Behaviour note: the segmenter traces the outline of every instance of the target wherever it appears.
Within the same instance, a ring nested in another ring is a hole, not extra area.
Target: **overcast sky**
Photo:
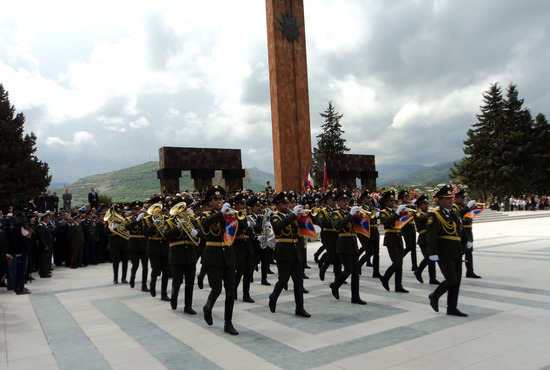
[[[54,182],[71,182],[86,176],[158,160],[158,149],[163,146],[241,148],[244,167],[258,167],[273,174],[273,165],[265,0],[151,1],[18,1],[3,2],[0,14],[0,82],[9,93],[11,103],[27,117],[25,129],[37,134],[37,157],[49,163]],[[533,115],[543,113],[550,119],[550,1],[462,0],[458,1],[304,0],[312,143],[315,147],[323,120],[318,114],[326,109],[330,100],[341,115],[344,135],[352,154],[375,154],[377,163],[433,164],[461,158],[464,138],[482,103],[482,94],[494,82],[505,88],[513,82]]]

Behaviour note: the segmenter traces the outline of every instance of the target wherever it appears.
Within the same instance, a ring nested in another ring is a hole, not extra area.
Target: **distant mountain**
[[[156,160],[135,166],[103,174],[92,175],[78,180],[74,183],[66,186],[64,185],[58,188],[50,187],[53,191],[57,191],[59,196],[64,193],[64,188],[67,187],[73,196],[73,205],[84,205],[88,203],[87,196],[92,186],[101,195],[107,195],[115,202],[129,202],[135,200],[144,200],[156,193],[160,192],[160,180],[157,179],[157,172],[159,168],[159,164]],[[244,187],[256,191],[263,191],[267,180],[274,182],[274,175],[255,168],[245,169],[246,176],[243,182]],[[182,171],[182,176],[180,179],[180,191],[193,190],[193,180],[190,176],[190,171]],[[220,175],[221,174],[217,174],[217,179]]]
[[[379,173],[379,177],[377,181],[378,186],[389,186],[392,184],[397,183],[403,185],[417,185],[436,184],[449,182],[450,178],[451,168],[454,162],[450,161],[437,164],[433,166],[415,165],[381,165],[377,167]]]

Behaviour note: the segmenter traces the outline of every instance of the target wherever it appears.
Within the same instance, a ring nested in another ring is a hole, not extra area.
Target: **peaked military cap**
[[[380,199],[382,201],[395,200],[395,195],[393,191],[391,190],[390,190],[383,193]]]
[[[233,202],[234,204],[241,203],[246,203],[247,198],[245,194],[243,193],[237,195],[233,198]]]
[[[226,192],[224,188],[218,185],[214,185],[209,189],[208,190],[205,195],[205,201],[209,201],[213,198],[223,198],[226,194]]]
[[[367,198],[372,198],[368,189],[366,190],[364,190],[361,194],[358,200],[360,201]]]
[[[455,197],[465,197],[465,189],[461,189],[461,190],[455,193]]]
[[[409,194],[408,190],[404,189],[402,189],[399,193],[397,199],[401,199],[405,197],[405,196]]]
[[[452,191],[452,187],[448,185],[444,185],[440,190],[435,193],[434,197],[439,198],[452,197],[453,195]]]
[[[428,203],[428,199],[426,195],[422,194],[424,195],[422,195],[416,200],[415,204],[418,205],[422,204],[423,203]]]
[[[344,199],[349,200],[351,197],[351,195],[349,191],[347,190],[340,190],[334,197],[336,201],[338,201]]]
[[[289,194],[285,191],[281,192],[280,192],[273,198],[273,202],[274,204],[283,203],[287,203],[290,201]]]

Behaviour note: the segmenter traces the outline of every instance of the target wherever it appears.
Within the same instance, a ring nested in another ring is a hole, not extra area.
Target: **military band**
[[[203,307],[203,317],[208,326],[213,325],[213,309],[224,287],[225,292],[224,331],[232,335],[239,335],[233,324],[233,311],[238,287],[242,286],[243,302],[253,303],[251,288],[253,270],[259,263],[261,270],[261,285],[272,285],[266,280],[269,271],[268,244],[269,232],[274,235],[274,257],[278,270],[278,278],[268,299],[268,307],[271,312],[276,313],[278,299],[292,277],[296,316],[307,318],[311,316],[304,308],[304,269],[306,257],[299,230],[298,218],[307,214],[321,228],[320,237],[326,252],[321,258],[319,277],[324,280],[328,266],[334,264],[334,280],[328,287],[334,298],[339,299],[341,286],[350,278],[351,304],[367,305],[360,295],[360,267],[372,258],[372,277],[379,278],[384,289],[390,291],[390,278],[395,277],[395,292],[408,293],[403,286],[403,259],[407,252],[404,247],[408,242],[404,230],[397,222],[404,213],[413,212],[419,246],[423,257],[414,273],[416,279],[423,284],[422,272],[427,266],[430,284],[439,285],[429,297],[429,303],[435,311],[439,311],[439,297],[448,292],[447,311],[449,315],[468,316],[457,309],[461,275],[462,253],[472,249],[471,218],[466,217],[473,204],[464,205],[464,192],[456,193],[456,203],[452,204],[452,192],[447,185],[435,194],[440,207],[430,212],[428,198],[423,194],[413,203],[417,210],[411,211],[407,192],[399,194],[400,205],[396,206],[395,192],[384,192],[380,200],[381,209],[374,207],[369,190],[365,190],[355,199],[349,191],[327,192],[322,200],[324,207],[317,207],[308,213],[291,192],[279,192],[268,202],[262,203],[258,198],[241,193],[232,198],[233,205],[226,203],[227,195],[223,187],[214,185],[206,192],[204,201],[192,205],[178,197],[172,207],[162,203],[160,197],[149,200],[146,209],[142,203],[135,202],[130,205],[131,213],[123,216],[120,208],[113,208],[105,215],[115,284],[119,281],[119,264],[123,265],[122,282],[126,282],[128,256],[132,263],[130,286],[134,288],[138,266],[142,266],[141,289],[156,297],[156,279],[162,275],[161,299],[170,303],[172,309],[177,310],[181,285],[185,282],[183,313],[196,315],[193,305],[194,280],[197,276],[197,284],[201,290],[206,276],[211,290]],[[378,221],[385,228],[384,242],[392,263],[381,276],[380,267]],[[356,233],[354,222],[356,215],[369,218],[369,236]],[[226,220],[229,216],[238,220],[233,242],[224,238]],[[444,279],[441,283],[436,279],[436,260]],[[148,261],[152,268],[149,289],[147,285]],[[467,263],[468,277],[473,277],[473,265]],[[166,290],[170,275],[172,279],[170,298]],[[201,257],[201,272],[197,275],[197,263]]]

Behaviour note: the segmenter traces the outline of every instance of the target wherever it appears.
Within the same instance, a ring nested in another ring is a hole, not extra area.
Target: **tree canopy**
[[[528,194],[535,193],[542,194],[548,192],[550,167],[549,163],[550,155],[547,147],[550,134],[550,127],[544,115],[540,114],[533,121],[530,111],[523,107],[524,100],[520,99],[516,85],[509,84],[504,98],[499,84],[492,84],[489,89],[483,95],[483,104],[480,108],[481,114],[476,115],[477,120],[468,131],[463,150],[465,157],[453,166],[451,177],[469,186],[470,189],[486,198],[489,193],[499,196]]]
[[[325,123],[321,126],[323,130],[317,137],[317,145],[313,150],[313,156],[312,161],[314,170],[319,168],[318,157],[320,153],[343,154],[350,150],[345,144],[346,140],[342,136],[345,132],[342,128],[340,121],[344,115],[336,112],[331,100],[329,103],[328,108],[319,115],[324,118]],[[319,179],[323,174],[316,173],[316,178]]]
[[[49,168],[48,164],[39,160],[36,156],[36,137],[34,133],[24,134],[25,117],[23,113],[16,113],[14,106],[10,104],[8,93],[0,83],[0,209],[5,210],[12,205],[20,209],[26,207],[29,199],[38,195],[50,184],[52,178],[48,174]]]

